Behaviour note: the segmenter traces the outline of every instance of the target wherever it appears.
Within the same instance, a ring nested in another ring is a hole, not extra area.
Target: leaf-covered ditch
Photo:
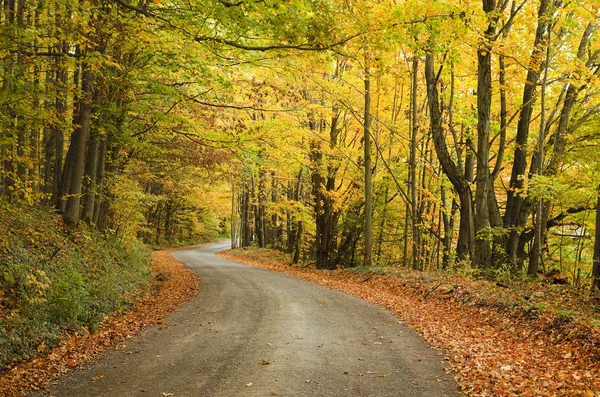
[[[42,388],[46,382],[69,369],[86,362],[109,347],[137,333],[144,327],[164,322],[168,314],[197,293],[197,277],[171,256],[169,249],[152,253],[143,246],[124,247],[98,233],[81,230],[72,232],[65,228],[51,211],[32,208],[26,212],[2,203],[0,210],[2,225],[0,232],[0,395],[16,396],[28,388]]]
[[[390,310],[405,324],[417,330],[428,344],[442,351],[464,394],[471,396],[600,396],[600,330],[589,294],[567,286],[537,283],[499,284],[487,281],[476,281],[450,274],[416,272],[408,270],[375,268],[360,268],[328,271],[318,270],[303,264],[291,265],[288,256],[272,250],[248,248],[221,253],[223,257],[249,265],[285,273],[369,300]]]

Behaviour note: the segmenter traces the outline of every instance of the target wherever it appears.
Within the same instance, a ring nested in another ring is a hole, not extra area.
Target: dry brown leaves
[[[415,279],[374,275],[367,276],[346,270],[320,271],[311,268],[292,266],[279,260],[272,259],[265,251],[250,251],[240,253],[222,253],[223,257],[253,266],[290,274],[302,279],[342,291],[378,304],[393,312],[405,324],[417,330],[428,344],[444,353],[463,393],[470,396],[600,396],[600,339],[596,331],[592,332],[579,324],[561,322],[560,317],[544,316],[527,316],[521,311],[498,307],[488,300],[477,298],[477,291],[458,286],[443,288]]]
[[[106,317],[94,333],[83,331],[75,335],[65,335],[64,341],[48,352],[30,361],[22,363],[0,373],[0,396],[13,397],[24,396],[27,390],[43,389],[47,383],[66,371],[89,362],[94,357],[104,352],[112,346],[121,343],[147,327],[165,323],[168,314],[196,295],[198,288],[198,277],[170,255],[176,250],[172,249],[153,252],[151,269],[154,281],[148,293],[139,298],[134,308],[126,313],[118,312]]]

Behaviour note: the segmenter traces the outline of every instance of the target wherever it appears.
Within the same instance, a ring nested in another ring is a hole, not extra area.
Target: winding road
[[[415,332],[401,325],[392,314],[366,301],[282,274],[245,266],[218,257],[214,253],[227,249],[230,245],[222,243],[179,252],[174,255],[201,277],[200,294],[171,315],[166,326],[149,328],[133,341],[128,341],[125,347],[109,352],[87,367],[61,377],[49,394],[56,397],[197,396],[424,396],[430,397],[458,396],[457,387],[452,377],[444,372],[440,354],[426,347]]]

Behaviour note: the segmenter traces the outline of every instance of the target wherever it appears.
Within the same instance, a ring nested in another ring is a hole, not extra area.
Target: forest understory
[[[405,324],[416,330],[430,346],[442,351],[464,394],[470,396],[579,396],[592,397],[600,395],[600,317],[594,309],[595,304],[588,291],[564,285],[540,282],[521,282],[506,284],[487,281],[472,281],[465,277],[438,272],[422,272],[396,268],[363,268],[328,270],[319,270],[305,264],[292,264],[288,255],[268,249],[247,248],[220,253],[222,257],[252,266],[284,273],[368,300],[391,311]]]

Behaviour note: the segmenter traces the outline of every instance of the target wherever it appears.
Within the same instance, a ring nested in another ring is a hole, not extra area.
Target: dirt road
[[[441,357],[422,343],[420,337],[400,324],[394,316],[381,308],[351,296],[281,274],[244,266],[217,257],[214,253],[228,248],[228,244],[217,244],[174,254],[201,277],[200,294],[169,317],[168,325],[149,329],[140,336],[97,360],[89,367],[62,377],[49,394],[56,397],[201,396],[424,396],[430,397],[458,396],[454,380],[443,371]]]

